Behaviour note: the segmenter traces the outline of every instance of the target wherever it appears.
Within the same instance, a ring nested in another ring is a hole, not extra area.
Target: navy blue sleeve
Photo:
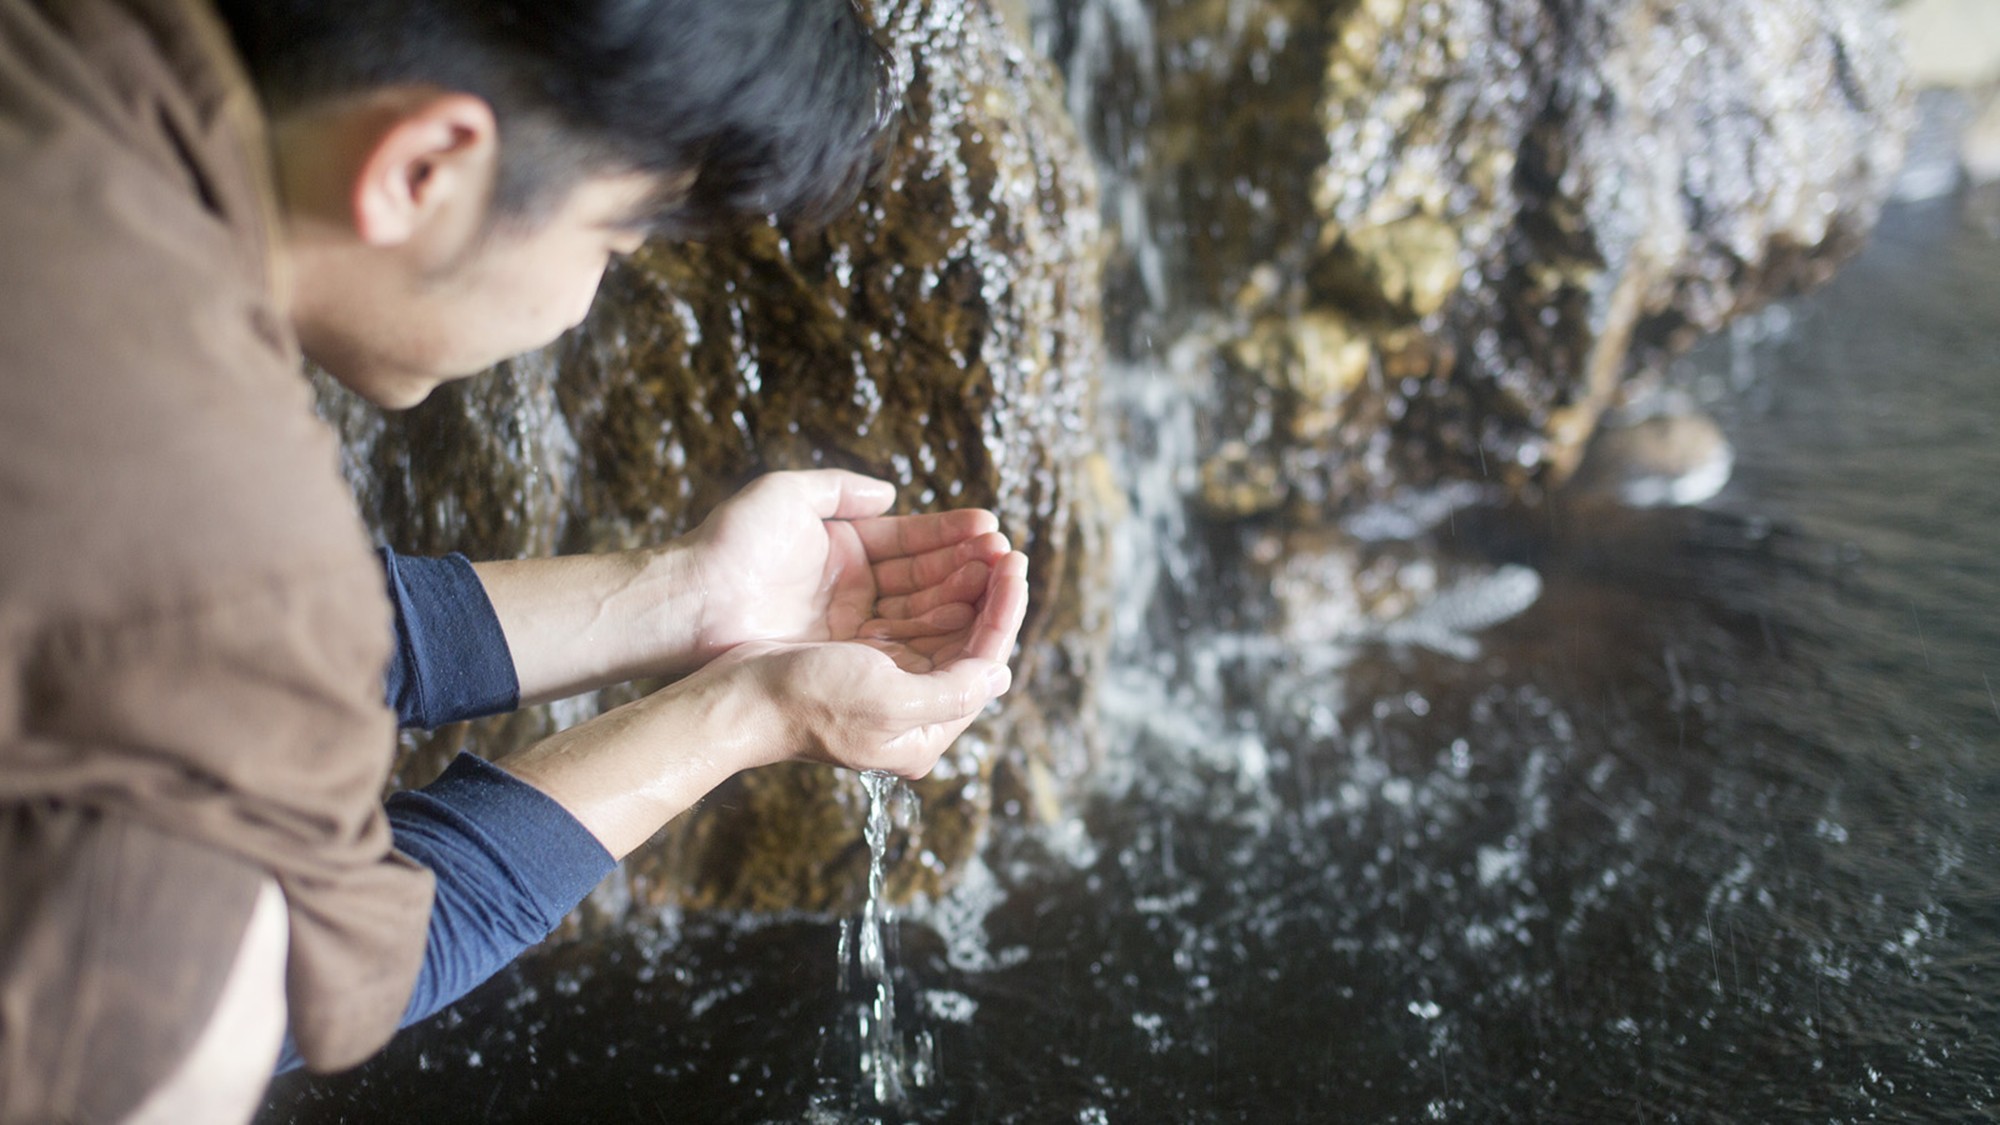
[[[397,644],[386,678],[385,695],[404,727],[432,728],[452,722],[512,711],[519,706],[519,686],[511,653],[493,606],[468,559],[456,553],[437,559],[395,555],[388,547],[379,549],[388,591],[395,608]]]
[[[547,935],[616,865],[614,858],[567,810],[537,789],[474,755],[461,754],[438,780],[421,789],[394,794],[386,804],[396,847],[434,872],[436,887],[423,966],[401,1024],[405,1027],[438,1012],[474,988]],[[301,1062],[288,1036],[278,1071],[295,1069]]]

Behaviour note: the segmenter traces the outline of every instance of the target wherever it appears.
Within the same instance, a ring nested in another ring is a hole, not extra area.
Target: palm
[[[842,473],[795,473],[765,477],[719,508],[696,533],[703,565],[705,639],[719,648],[754,641],[860,641],[889,655],[905,671],[925,671],[973,650],[993,568],[1009,551],[990,513],[968,510],[904,517],[881,516],[893,494],[879,483]]]

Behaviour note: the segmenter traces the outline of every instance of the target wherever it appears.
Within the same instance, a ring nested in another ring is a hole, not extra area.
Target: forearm
[[[482,563],[473,566],[491,601],[513,655],[523,705],[558,699],[637,678],[680,674],[697,667],[711,655],[700,644],[703,592],[685,549],[673,543],[659,550]]]
[[[772,716],[712,677],[697,675],[571,728],[495,763],[556,801],[589,830],[613,857],[620,860],[738,771],[778,759],[779,735],[771,730]]]

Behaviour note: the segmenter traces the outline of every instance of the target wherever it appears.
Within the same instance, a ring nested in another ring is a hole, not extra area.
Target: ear
[[[496,170],[497,126],[491,107],[480,98],[460,93],[429,95],[399,108],[365,153],[353,189],[351,204],[355,232],[370,246],[404,245],[440,219],[483,214]]]

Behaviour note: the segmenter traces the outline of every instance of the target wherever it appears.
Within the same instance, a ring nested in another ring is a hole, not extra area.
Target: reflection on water
[[[1868,254],[1824,292],[1795,306],[1782,339],[1711,347],[1690,363],[1691,386],[1717,401],[1739,450],[1736,480],[1707,509],[1614,514],[1555,508],[1522,527],[1459,522],[1465,547],[1540,573],[1543,595],[1529,612],[1484,634],[1473,658],[1378,639],[1336,654],[1235,644],[1171,571],[1158,578],[1184,643],[1138,658],[1108,694],[1146,716],[1106,765],[1083,835],[1004,838],[954,899],[900,921],[900,981],[936,1052],[929,1088],[913,1091],[907,1117],[935,1121],[1956,1120],[2000,1114],[2000,534],[2000,248],[1945,200],[1891,211]],[[674,917],[611,948],[540,953],[352,1076],[280,1082],[263,1121],[536,1120],[759,1122],[893,1120],[856,1081],[833,920]]]

